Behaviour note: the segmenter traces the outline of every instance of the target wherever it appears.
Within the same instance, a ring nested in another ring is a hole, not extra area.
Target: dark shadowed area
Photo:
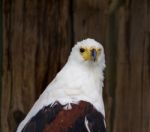
[[[76,42],[88,37],[93,38],[102,43],[105,49],[106,59],[105,81],[104,94],[104,99],[106,112],[107,132],[150,132],[150,0],[66,0],[4,0],[0,0],[0,118],[0,132],[13,132],[19,123],[28,112],[35,101],[53,78],[66,62],[71,49]]]

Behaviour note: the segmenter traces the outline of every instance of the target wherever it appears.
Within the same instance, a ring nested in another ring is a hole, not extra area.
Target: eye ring
[[[86,50],[84,48],[80,48],[80,53],[82,53]]]

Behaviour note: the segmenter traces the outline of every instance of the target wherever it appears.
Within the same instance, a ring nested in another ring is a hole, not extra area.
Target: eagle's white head
[[[102,71],[105,67],[105,59],[103,46],[99,43],[93,39],[88,39],[90,38],[86,39],[77,43],[72,49],[72,51],[68,60],[71,62],[75,62],[82,65],[91,66],[101,66],[99,67]]]

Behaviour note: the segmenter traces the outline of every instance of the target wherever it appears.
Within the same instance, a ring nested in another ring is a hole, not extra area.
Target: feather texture
[[[66,132],[105,132],[104,119],[103,115],[94,108],[90,103],[83,101],[82,101],[78,104],[71,104],[72,109],[66,110],[62,109],[66,106],[60,104],[59,102],[55,102],[55,105],[51,106],[51,105],[45,107],[38,112],[26,125],[22,131],[23,132]],[[85,120],[87,121],[87,125],[85,124]]]

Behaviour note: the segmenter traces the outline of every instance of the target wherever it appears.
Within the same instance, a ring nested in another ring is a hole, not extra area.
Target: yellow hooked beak
[[[94,48],[87,48],[81,47],[80,50],[80,52],[85,61],[91,60],[92,61],[96,61],[101,51],[101,49],[97,48],[92,47]]]

